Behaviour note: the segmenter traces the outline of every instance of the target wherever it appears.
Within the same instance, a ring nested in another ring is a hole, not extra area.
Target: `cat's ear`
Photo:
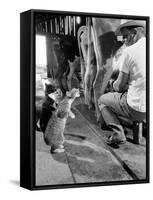
[[[59,88],[58,87],[57,91],[59,95],[63,96],[63,93],[61,89]]]
[[[47,95],[49,96],[49,97],[55,101],[55,93],[51,93]]]

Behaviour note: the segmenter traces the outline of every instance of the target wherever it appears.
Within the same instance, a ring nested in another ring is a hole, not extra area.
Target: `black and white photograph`
[[[91,200],[95,199],[108,200],[151,199],[153,184],[153,175],[152,171],[153,161],[153,137],[152,133],[153,125],[153,99],[152,90],[153,58],[152,54],[153,30],[153,15],[151,1],[128,0],[86,1],[79,0],[75,1],[69,0],[49,1],[29,0],[23,1],[17,0],[11,1],[7,0],[1,2],[1,28],[0,35],[1,69],[0,88],[1,94],[0,103],[1,107],[0,112],[1,131],[0,148],[0,187],[1,199],[30,200],[54,199],[71,200]]]
[[[35,73],[35,98],[34,102],[35,106],[34,123],[34,167],[35,187],[75,186],[100,185],[104,185],[132,183],[143,183],[148,182],[149,171],[148,170],[149,156],[148,109],[148,83],[147,79],[148,73],[148,57],[147,53],[149,36],[148,35],[148,17],[107,15],[93,15],[84,13],[54,12],[36,11],[34,13]]]

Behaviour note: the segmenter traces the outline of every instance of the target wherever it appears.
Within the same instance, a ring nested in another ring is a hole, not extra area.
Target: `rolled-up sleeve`
[[[125,49],[122,54],[118,63],[119,67],[119,71],[124,72],[124,73],[129,74],[130,61],[130,57],[127,51]]]
[[[119,70],[119,72],[120,70],[119,75],[116,81],[114,82],[113,87],[114,91],[118,92],[122,92],[127,91],[128,87],[128,82],[130,70],[130,57],[128,53],[127,51],[126,53],[125,49],[121,56],[118,62]]]

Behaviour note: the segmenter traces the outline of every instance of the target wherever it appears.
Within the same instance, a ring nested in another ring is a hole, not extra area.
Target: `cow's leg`
[[[84,78],[84,92],[85,100],[85,104],[89,105],[89,97],[88,99],[89,95],[90,81],[89,70],[89,66],[87,65]]]
[[[61,78],[62,80],[62,76],[59,76],[57,79],[58,85],[64,95],[66,92],[65,88],[63,86]]]
[[[84,82],[86,70],[87,60],[87,52],[86,37],[85,37],[88,32],[88,27],[86,26],[82,26],[78,31],[78,44],[80,57],[81,73],[82,85],[84,92],[85,90],[85,80]]]
[[[94,77],[94,66],[92,62],[93,60],[93,56],[94,58],[93,53],[94,53],[92,44],[91,39],[92,35],[91,37],[91,22],[89,18],[88,23],[88,46],[87,59],[87,63],[85,77],[85,102],[89,107],[90,110],[93,106],[92,101],[92,93]]]
[[[101,83],[102,82],[98,81],[101,77],[100,76],[100,69],[103,73],[102,67],[100,67],[102,62],[102,59],[100,54],[99,53],[99,48],[97,47],[98,43],[98,35],[96,38],[96,33],[93,27],[95,26],[93,26],[91,31],[92,31],[93,44],[95,52],[96,59],[97,63],[96,67],[97,67],[95,79],[93,83],[93,88],[94,98],[95,108],[97,120],[101,119],[100,118],[100,111],[98,105],[98,100],[100,93],[101,92],[97,90],[101,87]]]
[[[69,73],[67,77],[67,83],[69,91],[71,91],[72,87],[72,78],[75,71],[75,67],[74,67],[73,63],[69,62],[69,65],[70,69]]]
[[[94,82],[96,75],[97,71],[96,70],[96,65],[95,64],[91,64],[90,67],[90,81],[89,96],[89,109],[92,109],[94,104],[94,88],[93,85],[94,87]]]
[[[85,78],[86,69],[87,61],[87,52],[86,47],[82,42],[81,44],[80,47],[81,45],[80,53],[80,57],[81,61],[80,59],[81,67],[81,75],[83,87],[84,91],[85,89],[85,80],[84,82]]]
[[[112,72],[112,68],[111,65],[107,67],[105,67],[101,69],[97,72],[96,77],[93,84],[94,97],[95,107],[97,120],[99,121],[101,115],[98,104],[98,100],[102,94],[104,94],[106,88],[109,80],[110,80]],[[108,64],[110,61],[111,60],[108,60]]]
[[[93,41],[96,58],[97,64],[97,71],[93,85],[94,97],[95,107],[97,120],[99,120],[101,114],[98,106],[98,100],[101,95],[105,93],[104,92],[105,90],[112,73],[112,57],[108,59],[107,60],[105,65],[103,65],[103,59],[102,55],[103,55],[101,51],[101,45],[99,40],[98,35],[94,26],[94,21],[93,19],[93,24],[92,31]]]
[[[85,91],[85,81],[83,80],[85,80],[86,66],[85,62],[83,59],[81,62],[81,77],[82,83],[83,91]]]
[[[60,64],[58,68],[57,77],[57,79],[59,87],[64,94],[66,93],[67,90],[68,92],[67,80],[65,76],[64,77],[64,73],[65,69],[66,71],[65,66],[66,68],[65,63],[61,64]]]
[[[94,50],[93,43],[92,43],[90,51],[89,60],[89,64],[87,68],[89,70],[88,75],[88,82],[85,82],[89,84],[86,84],[87,88],[85,91],[87,92],[88,103],[89,109],[92,109],[94,106],[93,90],[93,85],[96,75],[97,72],[96,63]]]
[[[92,99],[92,97],[93,84],[94,78],[94,70],[95,66],[93,64],[89,63],[87,66],[85,74],[84,82],[85,88],[84,92],[85,96],[85,102],[88,106],[90,110],[93,106]]]

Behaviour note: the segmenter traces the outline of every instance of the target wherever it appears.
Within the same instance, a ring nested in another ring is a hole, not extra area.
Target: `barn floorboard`
[[[146,155],[146,149],[145,145],[136,145],[129,141],[125,144],[120,146],[117,150],[109,146],[105,143],[105,139],[110,133],[109,131],[105,131],[101,130],[96,121],[93,111],[89,111],[84,103],[83,98],[78,98],[74,103],[72,109],[76,116],[76,118],[74,119],[69,118],[67,122],[64,134],[66,139],[65,144],[65,152],[60,154],[50,154],[50,147],[46,145],[43,140],[43,136],[42,132],[36,132],[36,185],[53,185],[66,184],[79,183],[100,182],[121,181],[126,180],[130,180],[145,179],[146,173],[146,167],[145,163]]]

